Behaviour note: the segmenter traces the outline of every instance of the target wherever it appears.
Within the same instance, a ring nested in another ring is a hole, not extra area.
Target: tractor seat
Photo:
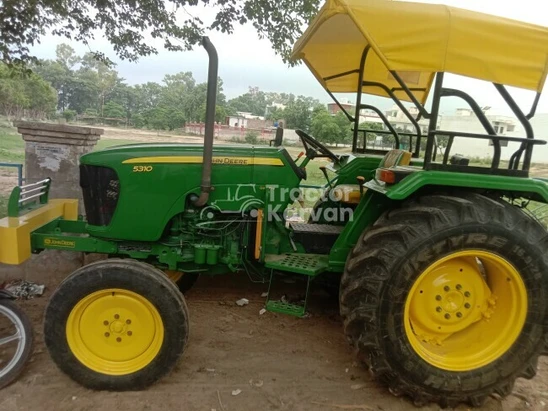
[[[361,199],[360,186],[357,184],[340,184],[333,188],[332,198],[336,199],[345,204],[357,205]],[[392,149],[383,158],[379,164],[379,168],[386,168],[398,166],[406,166],[410,164],[412,153],[408,151],[399,149]],[[365,192],[367,188],[363,188],[363,192]]]
[[[340,184],[333,188],[332,191],[331,198],[335,199],[345,204],[358,204],[361,197],[360,188],[358,184]]]

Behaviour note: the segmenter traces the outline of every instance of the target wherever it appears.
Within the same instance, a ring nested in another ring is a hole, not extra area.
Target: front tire
[[[547,314],[547,264],[544,254],[546,231],[519,209],[503,201],[472,193],[460,193],[458,197],[451,195],[430,195],[406,202],[398,209],[387,212],[371,227],[365,230],[347,261],[341,283],[340,300],[346,335],[374,376],[388,385],[392,393],[409,395],[417,405],[433,401],[444,407],[466,402],[478,407],[492,392],[504,397],[511,393],[515,379],[519,377],[531,378],[535,375],[538,357],[545,352],[545,343],[548,339]]]
[[[171,371],[184,351],[188,337],[188,311],[183,296],[163,272],[149,265],[131,260],[110,259],[85,266],[77,270],[62,282],[52,296],[46,309],[44,334],[46,344],[52,358],[59,368],[77,382],[88,388],[103,390],[138,390],[149,386]]]
[[[17,379],[22,372],[32,353],[33,343],[33,332],[30,320],[25,312],[14,302],[7,299],[0,299],[0,315],[2,318],[0,329],[0,349],[1,353],[0,372],[0,389],[6,387]],[[12,358],[4,358],[4,356],[10,357]]]

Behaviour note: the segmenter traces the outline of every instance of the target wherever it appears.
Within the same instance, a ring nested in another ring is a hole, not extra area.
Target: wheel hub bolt
[[[117,314],[115,314],[114,317],[115,319],[119,319],[119,315]]]
[[[441,312],[442,310],[442,308],[438,306],[436,309],[437,312]]]
[[[447,319],[450,319],[451,317],[449,313],[446,313],[444,317]]]
[[[435,299],[438,301],[441,301],[442,297],[440,295],[436,295]]]
[[[468,303],[464,303],[466,304],[464,305],[466,309],[468,309],[472,306]]]
[[[456,315],[459,319],[460,318],[462,317],[462,313],[461,312],[457,312]]]
[[[449,290],[450,292],[450,287],[446,285],[444,288],[444,291],[448,292]]]
[[[119,337],[117,337],[116,341],[119,342],[121,342],[123,340]]]
[[[104,335],[105,337],[109,337],[110,335],[110,333],[109,332],[105,332]]]
[[[129,336],[133,335],[132,334],[132,331],[128,331],[127,334]]]
[[[462,288],[463,287],[459,284],[457,284],[456,287],[457,290],[461,290]]]
[[[129,319],[127,319],[126,322],[126,324],[129,324],[127,325],[131,324],[131,320]]]
[[[106,326],[110,325],[108,324],[110,323],[106,320],[102,323]]]
[[[471,294],[470,293],[470,292],[466,291],[464,294],[464,296],[468,298],[468,296],[469,298]]]

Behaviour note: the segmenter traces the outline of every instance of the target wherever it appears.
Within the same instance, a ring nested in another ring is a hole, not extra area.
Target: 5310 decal
[[[150,172],[153,170],[153,166],[146,166],[138,165],[133,167],[133,172]]]

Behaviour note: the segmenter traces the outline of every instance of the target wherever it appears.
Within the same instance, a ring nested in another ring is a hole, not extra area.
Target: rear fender
[[[418,170],[403,178],[399,183],[390,185],[384,183],[374,179],[364,184],[369,189],[386,195],[389,199],[399,201],[404,200],[415,193],[422,188],[430,186],[447,187],[456,187],[470,189],[480,189],[494,191],[498,191],[506,195],[511,195],[515,197],[522,197],[541,202],[548,203],[548,180],[537,178],[530,178],[484,174],[478,174],[455,172]],[[398,166],[393,169],[398,172]]]

